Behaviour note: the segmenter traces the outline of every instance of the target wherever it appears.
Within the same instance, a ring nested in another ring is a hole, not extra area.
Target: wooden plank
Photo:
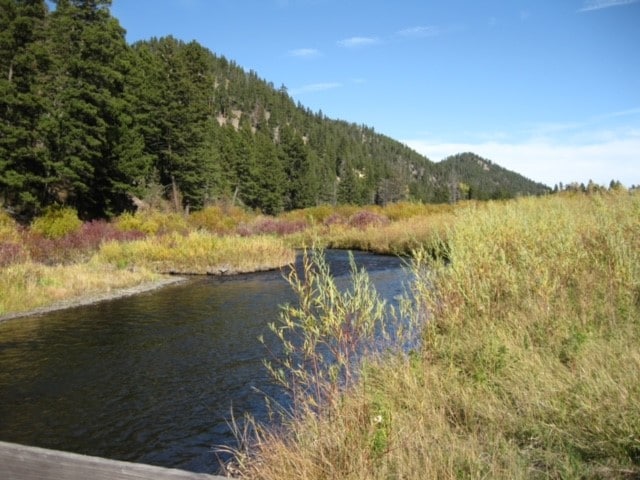
[[[229,480],[224,477],[190,472],[181,470],[107,459],[10,443],[0,441],[0,479],[13,480],[144,480],[148,479],[159,480]]]

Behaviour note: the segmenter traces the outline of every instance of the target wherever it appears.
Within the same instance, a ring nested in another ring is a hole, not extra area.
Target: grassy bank
[[[29,226],[20,226],[0,210],[0,316],[27,311],[53,304],[157,280],[160,274],[229,274],[277,268],[293,262],[294,249],[313,245],[368,250],[380,253],[407,253],[416,246],[440,237],[453,217],[453,207],[403,203],[386,207],[322,206],[287,213],[277,217],[270,217],[229,205],[214,205],[188,215],[155,210],[123,215],[110,222],[98,221],[82,223],[72,209],[54,209],[46,211]]]
[[[47,265],[29,261],[5,267],[0,274],[0,316],[32,311],[44,307],[53,306],[79,298],[101,296],[117,290],[159,281],[161,276],[149,270],[137,269],[119,269],[110,265],[93,261],[69,265]]]
[[[192,232],[186,235],[172,234],[129,242],[110,242],[102,245],[95,257],[97,261],[125,268],[135,267],[161,273],[200,274],[231,274],[260,271],[278,268],[291,263],[295,260],[295,251],[285,246],[283,241],[273,237],[264,236],[244,237],[231,236],[221,237],[204,232]]]
[[[620,194],[529,199],[460,211],[447,239],[451,264],[434,262],[418,252],[415,259],[414,314],[428,317],[420,352],[373,361],[365,369],[360,383],[319,413],[295,416],[287,421],[287,429],[276,431],[260,429],[251,450],[238,454],[239,467],[246,478],[266,479],[385,478],[638,478],[640,474],[640,197]]]

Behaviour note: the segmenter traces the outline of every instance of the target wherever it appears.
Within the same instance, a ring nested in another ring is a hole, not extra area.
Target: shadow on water
[[[0,323],[0,440],[111,458],[202,472],[214,472],[219,465],[212,448],[217,445],[236,445],[227,423],[232,407],[236,417],[248,412],[266,421],[264,393],[278,399],[280,394],[270,381],[262,362],[267,354],[258,337],[263,334],[269,339],[267,323],[278,319],[279,305],[296,300],[280,271],[232,277],[201,277],[146,294]],[[400,259],[355,252],[356,263],[367,270],[382,297],[389,300],[402,293],[407,276]],[[334,276],[340,277],[349,275],[348,253],[329,250],[326,255]]]

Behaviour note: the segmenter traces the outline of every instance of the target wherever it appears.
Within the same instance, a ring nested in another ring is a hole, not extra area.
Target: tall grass
[[[123,268],[138,267],[161,273],[212,274],[227,274],[258,271],[278,268],[293,262],[295,258],[295,252],[278,239],[270,236],[243,237],[229,236],[222,237],[199,231],[183,235],[177,233],[124,243],[120,242],[109,242],[103,245],[95,257],[99,261]]]
[[[241,456],[240,469],[246,478],[274,479],[365,478],[639,478],[640,470],[640,196],[623,194],[527,199],[460,210],[447,239],[448,262],[435,261],[423,251],[416,251],[413,269],[414,315],[428,318],[421,351],[414,355],[398,355],[370,362],[360,382],[344,398],[323,411],[301,417],[283,430],[261,430],[251,455]]]
[[[82,297],[101,296],[117,289],[126,288],[149,282],[157,281],[161,276],[147,270],[119,269],[109,265],[92,262],[70,265],[60,265],[50,266],[32,262],[24,262],[4,267],[0,276],[0,316],[30,311],[38,308],[51,306]]]

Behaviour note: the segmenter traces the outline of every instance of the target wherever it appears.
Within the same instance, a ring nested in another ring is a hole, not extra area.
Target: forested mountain
[[[500,189],[500,196],[541,192],[510,180],[480,178],[503,172],[493,165],[479,175],[454,159],[437,165],[400,143],[365,126],[330,119],[293,102],[284,86],[279,88],[195,42],[186,43],[172,37],[154,38],[128,46],[124,31],[110,12],[111,0],[54,0],[55,9],[50,12],[44,0],[0,0],[0,206],[27,220],[49,205],[63,204],[75,207],[83,218],[106,217],[131,208],[133,199],[159,195],[174,201],[175,207],[197,209],[212,201],[226,199],[271,213],[323,203],[385,203],[409,198],[427,202],[441,202],[460,199],[459,184],[469,185],[472,199]]]
[[[439,177],[442,182],[448,183],[450,199],[454,201],[462,199],[475,199],[482,200],[511,198],[515,196],[528,195],[538,195],[550,193],[550,188],[543,184],[532,181],[521,175],[498,165],[473,153],[468,152],[451,156],[438,163]]]

